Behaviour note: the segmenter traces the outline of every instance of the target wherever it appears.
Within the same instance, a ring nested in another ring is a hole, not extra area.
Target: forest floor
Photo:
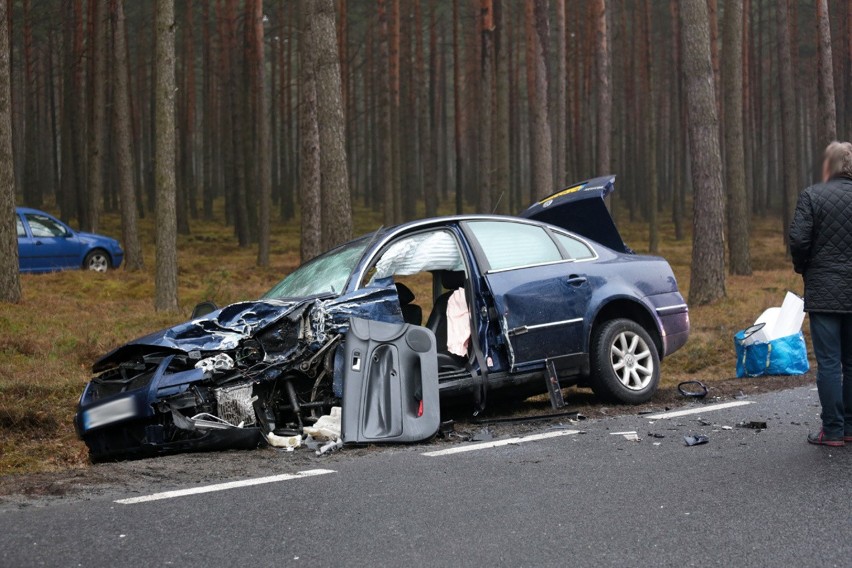
[[[299,264],[298,222],[273,222],[271,267],[256,267],[256,248],[239,249],[231,230],[217,222],[193,221],[191,235],[179,236],[179,289],[181,313],[159,314],[153,310],[154,224],[150,216],[140,221],[146,266],[143,272],[129,273],[122,269],[102,274],[78,271],[41,275],[22,275],[23,301],[17,305],[2,305],[0,318],[0,475],[41,472],[87,466],[87,449],[76,437],[71,419],[94,360],[126,341],[185,320],[196,303],[210,299],[219,305],[260,296]],[[734,380],[733,333],[751,324],[765,308],[781,304],[786,290],[802,293],[801,279],[792,272],[783,247],[779,219],[755,219],[751,241],[754,275],[750,277],[728,277],[727,298],[711,306],[691,307],[692,334],[686,347],[663,362],[661,389],[652,403],[658,406],[676,402],[676,384],[683,380],[700,379],[711,387],[710,396],[731,396],[804,384],[810,378]],[[673,224],[665,221],[660,229],[660,254],[670,261],[684,295],[688,296],[691,240],[675,241]],[[639,253],[647,252],[647,223],[618,222],[626,241]],[[591,416],[602,412],[585,390],[570,389],[567,401]],[[360,208],[356,212],[356,234],[372,231],[380,224],[380,215]],[[98,232],[120,238],[118,215],[106,214]],[[542,406],[543,400],[531,401],[529,411]]]

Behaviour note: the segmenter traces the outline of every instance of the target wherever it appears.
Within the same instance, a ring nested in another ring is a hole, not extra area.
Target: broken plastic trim
[[[679,383],[678,388],[677,386],[678,391],[682,396],[696,398],[704,398],[708,393],[708,389],[705,384],[697,380],[693,380],[691,381],[686,381]],[[686,387],[694,387],[698,387],[698,390],[694,390]]]

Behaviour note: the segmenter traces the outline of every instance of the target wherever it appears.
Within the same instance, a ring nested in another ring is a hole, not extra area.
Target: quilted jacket
[[[789,232],[790,250],[796,272],[803,274],[805,283],[805,310],[814,312],[852,313],[852,178],[836,177],[827,182],[809,187],[800,195]]]

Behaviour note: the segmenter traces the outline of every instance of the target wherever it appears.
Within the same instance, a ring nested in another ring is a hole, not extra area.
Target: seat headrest
[[[444,289],[449,290],[453,290],[463,288],[465,283],[465,273],[462,271],[443,271],[441,274],[441,282]]]
[[[400,303],[400,305],[405,305],[409,304],[414,301],[415,297],[414,293],[405,285],[401,283],[397,282],[395,284]]]

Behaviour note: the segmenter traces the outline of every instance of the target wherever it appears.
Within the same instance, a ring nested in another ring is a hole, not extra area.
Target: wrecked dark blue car
[[[613,190],[614,177],[584,182],[548,197],[516,217],[472,215],[421,220],[377,231],[338,247],[302,265],[260,299],[231,305],[121,346],[94,364],[95,376],[83,391],[75,423],[93,458],[192,450],[255,447],[270,433],[295,435],[337,406],[342,406],[342,442],[411,441],[434,435],[440,420],[439,398],[466,397],[481,411],[490,392],[503,391],[521,398],[561,386],[589,386],[604,400],[639,404],[652,398],[660,379],[660,360],[685,344],[689,331],[688,310],[669,265],[663,258],[635,255],[624,243],[605,206],[604,197]]]

